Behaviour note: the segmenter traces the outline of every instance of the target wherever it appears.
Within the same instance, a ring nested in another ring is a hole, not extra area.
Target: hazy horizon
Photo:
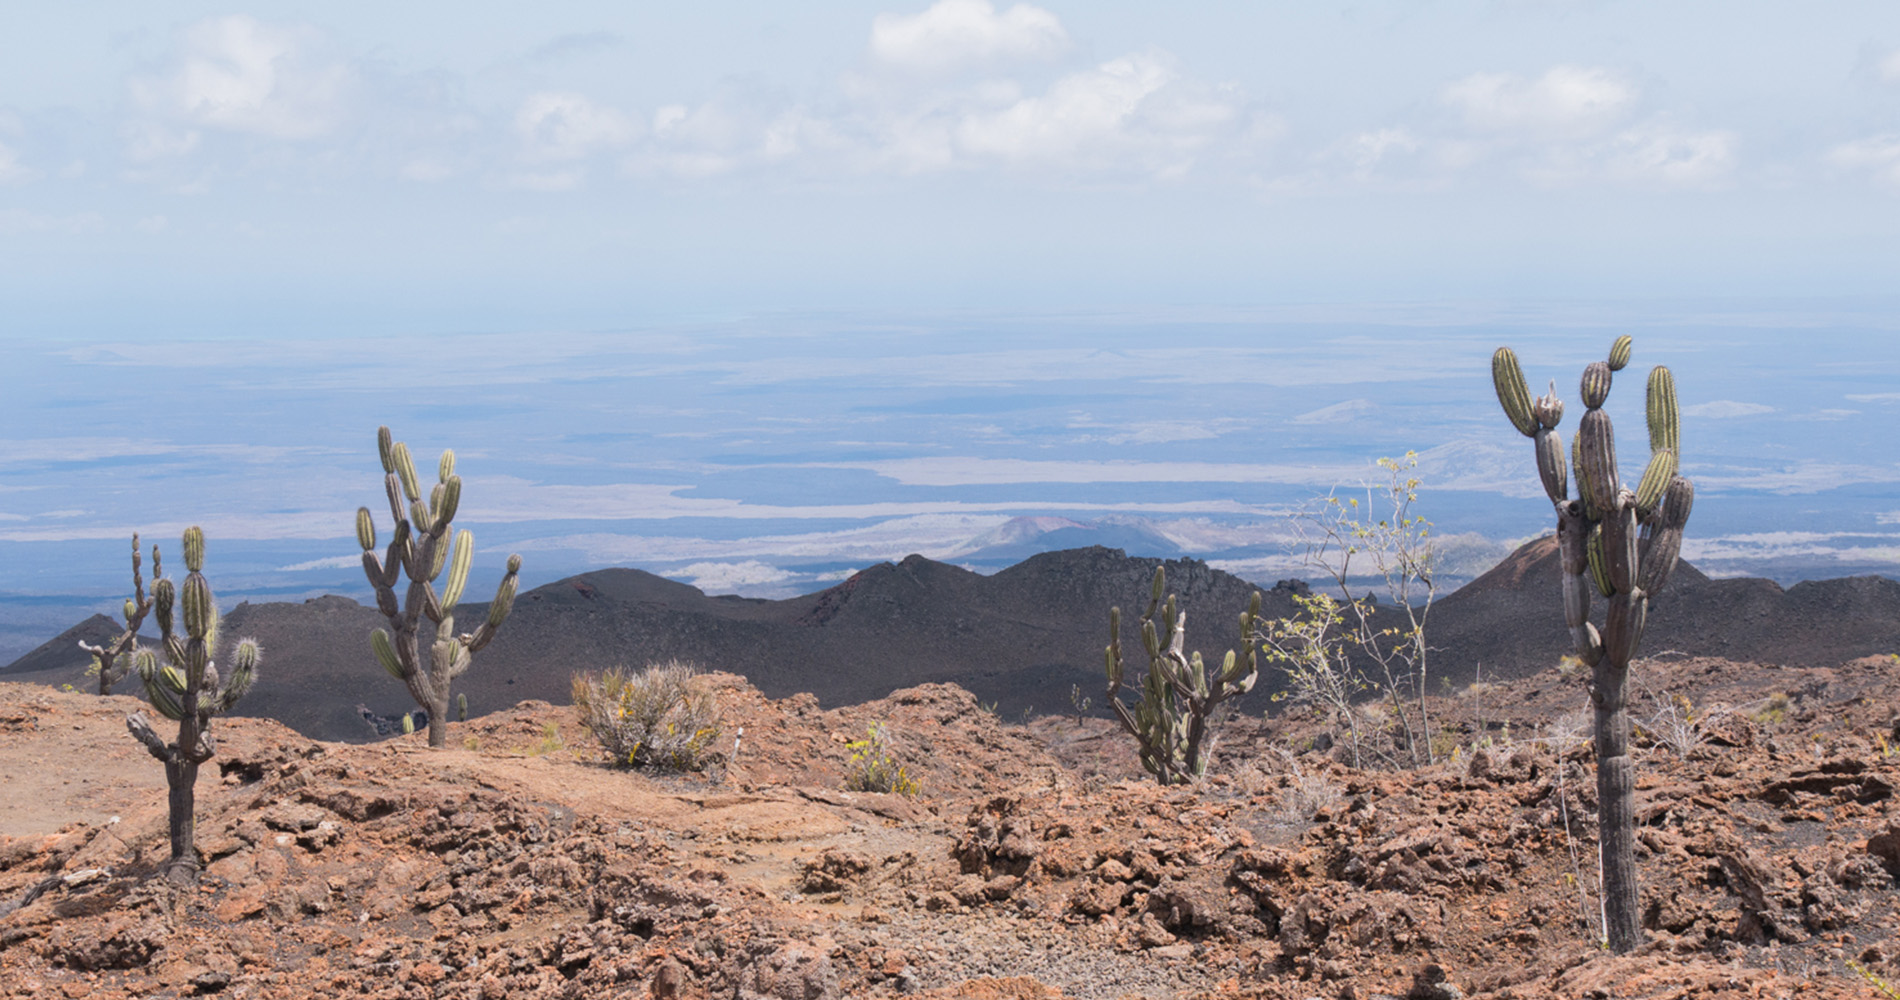
[[[0,46],[0,337],[10,355],[0,459],[0,659],[124,595],[131,532],[168,548],[189,522],[211,535],[211,577],[223,600],[363,593],[349,515],[378,496],[373,430],[386,422],[428,462],[446,446],[461,455],[478,594],[518,550],[529,587],[598,565],[637,565],[715,591],[787,595],[912,552],[984,567],[1035,542],[995,538],[1016,517],[1102,525],[1050,538],[1126,538],[1270,582],[1298,570],[1285,550],[1287,510],[1410,449],[1422,456],[1424,509],[1470,567],[1546,527],[1528,451],[1491,399],[1487,358],[1499,343],[1518,347],[1533,382],[1563,388],[1621,332],[1636,337],[1635,369],[1671,365],[1684,403],[1684,469],[1700,486],[1685,552],[1711,573],[1806,577],[1900,570],[1900,456],[1877,432],[1899,408],[1900,5],[1560,0],[1175,5],[839,0],[794,8],[751,0],[669,9],[579,0],[529,11],[444,5],[105,3],[24,11]],[[1612,397],[1629,474],[1641,456],[1640,393],[1626,381]]]

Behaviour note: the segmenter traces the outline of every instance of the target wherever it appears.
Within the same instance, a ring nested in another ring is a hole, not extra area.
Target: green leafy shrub
[[[720,720],[715,697],[707,680],[689,665],[673,660],[635,672],[616,667],[598,675],[578,674],[573,678],[573,698],[584,725],[592,732],[607,757],[618,766],[652,767],[683,771],[703,768],[720,733]]]
[[[865,739],[848,743],[847,747],[851,753],[845,784],[847,790],[897,794],[915,798],[921,791],[921,785],[892,754],[884,725],[873,722],[868,725]]]

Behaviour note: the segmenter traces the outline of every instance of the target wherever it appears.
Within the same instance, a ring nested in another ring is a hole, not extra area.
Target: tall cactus
[[[1608,360],[1586,367],[1580,389],[1586,408],[1571,455],[1579,497],[1569,498],[1562,440],[1556,429],[1564,413],[1553,382],[1547,395],[1532,401],[1514,352],[1500,347],[1493,356],[1493,380],[1500,403],[1516,429],[1534,440],[1538,474],[1556,510],[1564,615],[1579,657],[1591,667],[1600,816],[1599,843],[1607,943],[1617,954],[1634,950],[1642,942],[1633,847],[1633,773],[1628,744],[1630,729],[1626,700],[1628,670],[1642,637],[1649,598],[1661,590],[1677,563],[1683,531],[1694,501],[1694,484],[1679,474],[1679,419],[1673,377],[1667,367],[1655,367],[1648,378],[1646,413],[1651,451],[1648,464],[1634,491],[1619,479],[1611,420],[1602,409],[1614,375],[1630,360],[1631,338],[1623,335],[1614,342]],[[1602,629],[1589,620],[1593,591],[1609,600]]]
[[[133,665],[131,655],[136,647],[140,626],[152,607],[152,599],[146,595],[141,572],[140,539],[136,531],[132,536],[131,553],[134,596],[125,602],[122,613],[126,625],[119,636],[106,645],[95,645],[80,639],[78,647],[92,656],[92,669],[97,672],[100,695],[110,695],[112,686],[125,677]],[[162,576],[158,546],[153,546],[153,574],[155,580]]]
[[[1226,699],[1250,691],[1258,677],[1253,637],[1262,599],[1257,590],[1239,621],[1244,653],[1227,652],[1219,670],[1210,677],[1199,652],[1184,654],[1185,612],[1178,610],[1176,596],[1168,593],[1164,604],[1165,569],[1158,566],[1153,579],[1151,600],[1140,621],[1143,640],[1150,664],[1138,687],[1142,696],[1131,709],[1121,698],[1125,671],[1121,647],[1121,608],[1111,608],[1111,639],[1105,650],[1107,681],[1106,700],[1123,727],[1136,738],[1141,764],[1163,786],[1200,779],[1206,771],[1205,747],[1210,713]]]
[[[180,593],[168,578],[155,578],[151,600],[160,629],[164,664],[151,649],[137,648],[131,658],[153,709],[179,724],[177,740],[167,743],[142,710],[126,718],[130,733],[165,765],[168,787],[169,827],[171,855],[166,867],[167,878],[176,883],[196,884],[201,869],[195,850],[195,786],[200,766],[215,754],[216,744],[210,733],[211,717],[229,710],[252,687],[261,652],[255,640],[242,639],[232,651],[229,676],[221,679],[214,659],[219,642],[219,613],[211,589],[202,574],[205,541],[201,529],[193,525],[182,536],[187,575]],[[182,604],[183,637],[175,632],[175,607]],[[155,577],[160,566],[156,545],[153,555]]]
[[[370,643],[377,660],[390,675],[403,682],[418,705],[428,712],[429,746],[445,746],[452,681],[469,668],[473,655],[490,642],[511,609],[518,587],[519,555],[512,555],[485,622],[472,633],[456,634],[453,612],[462,595],[472,562],[474,545],[471,532],[461,529],[450,542],[449,532],[462,490],[453,452],[445,450],[438,464],[438,480],[424,501],[408,447],[385,426],[378,429],[378,445],[394,527],[392,539],[382,560],[376,555],[376,529],[369,507],[358,509],[355,526],[365,572],[376,593],[378,607],[391,627],[374,629]],[[404,599],[399,606],[394,587],[403,573],[411,580]],[[446,568],[449,572],[439,595],[434,584]]]

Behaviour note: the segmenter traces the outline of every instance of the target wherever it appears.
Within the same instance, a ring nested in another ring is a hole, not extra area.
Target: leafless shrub
[[[691,665],[670,661],[633,672],[617,667],[598,675],[579,674],[573,678],[573,698],[583,722],[599,742],[605,755],[618,766],[697,770],[704,765],[721,731],[716,699],[708,682]]]

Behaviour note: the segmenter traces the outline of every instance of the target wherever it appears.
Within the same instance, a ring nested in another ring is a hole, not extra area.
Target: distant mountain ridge
[[[934,681],[958,682],[1003,714],[1070,712],[1073,686],[1101,710],[1108,609],[1124,608],[1123,643],[1140,659],[1136,622],[1157,564],[1167,566],[1169,586],[1188,613],[1188,646],[1215,657],[1239,642],[1234,618],[1258,588],[1268,617],[1293,615],[1297,580],[1264,589],[1200,561],[1130,557],[1120,550],[1099,546],[1039,553],[988,576],[916,555],[866,568],[830,589],[783,600],[718,596],[636,569],[609,569],[580,574],[525,592],[497,638],[458,683],[475,715],[506,708],[527,697],[566,702],[573,673],[675,658],[742,674],[773,698],[810,690],[825,706],[870,701],[898,688]],[[1642,653],[1671,651],[1802,666],[1831,665],[1869,654],[1900,651],[1900,583],[1878,576],[1815,581],[1786,589],[1760,579],[1714,580],[1684,562],[1652,608]],[[240,604],[224,618],[228,634],[256,637],[266,650],[257,685],[238,708],[244,714],[273,717],[317,738],[357,741],[375,737],[363,713],[388,717],[414,709],[405,692],[374,663],[366,636],[383,621],[374,609],[331,595],[303,602]],[[1439,600],[1429,621],[1433,674],[1458,683],[1523,676],[1544,669],[1572,650],[1561,617],[1555,544],[1548,538],[1530,542],[1474,582]],[[87,687],[79,638],[97,641],[118,631],[107,617],[96,614],[0,671],[5,678]],[[1263,711],[1281,678],[1267,667],[1257,689],[1237,703],[1241,711]],[[464,604],[458,617],[474,621],[486,606]]]
[[[832,588],[786,600],[707,596],[696,588],[632,568],[582,573],[523,593],[499,635],[457,684],[468,696],[472,715],[506,708],[527,697],[566,702],[574,672],[676,659],[743,674],[771,697],[810,690],[826,706],[871,700],[903,687],[935,681],[958,682],[1003,713],[1069,711],[1072,684],[1100,707],[1105,682],[1101,662],[1111,605],[1125,608],[1123,643],[1139,651],[1136,623],[1159,559],[1127,557],[1122,551],[1095,547],[1039,554],[989,576],[919,556],[866,568]],[[258,682],[238,708],[244,714],[273,717],[320,739],[371,739],[361,708],[388,717],[414,708],[402,687],[375,664],[366,637],[383,621],[375,609],[332,595],[300,603],[240,604],[225,615],[226,634],[255,637],[266,651]],[[1166,560],[1169,586],[1189,615],[1188,644],[1215,657],[1240,642],[1234,621],[1256,587],[1197,560]],[[96,615],[0,671],[6,679],[84,685],[85,656],[75,646],[76,639],[117,633],[109,619]],[[1283,589],[1266,594],[1267,614],[1291,614],[1291,594]],[[463,604],[457,617],[473,621],[486,613],[485,605]]]

